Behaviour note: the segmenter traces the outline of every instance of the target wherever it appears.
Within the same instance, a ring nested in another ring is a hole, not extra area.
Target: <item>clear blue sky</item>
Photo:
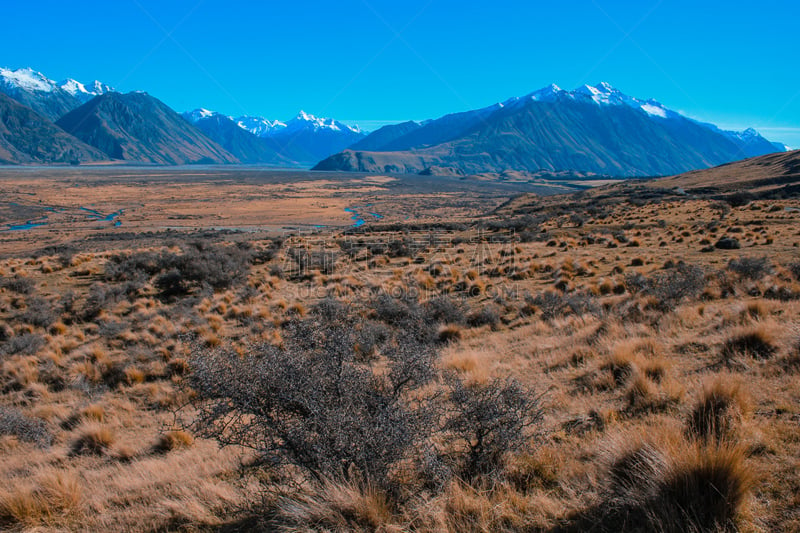
[[[632,96],[656,98],[672,109],[727,127],[756,127],[769,138],[800,148],[800,3],[795,0],[727,1],[651,0],[629,1],[588,0],[554,1],[356,0],[321,1],[163,0],[64,1],[5,0],[0,38],[0,65],[12,68],[30,66],[52,78],[100,79],[123,91],[145,90],[179,111],[203,107],[234,115],[249,114],[287,120],[300,110],[362,124],[368,129],[383,122],[437,117],[445,113],[480,107],[554,83],[568,89],[605,80]]]

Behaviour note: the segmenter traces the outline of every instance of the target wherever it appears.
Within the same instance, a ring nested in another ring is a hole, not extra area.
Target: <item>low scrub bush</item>
[[[0,346],[0,353],[7,355],[33,355],[46,344],[43,336],[35,333],[26,333],[21,335],[11,337],[10,339]]]
[[[35,289],[35,285],[33,281],[26,277],[16,276],[12,278],[6,278],[0,281],[0,287],[16,293],[25,295],[32,294]]]
[[[198,242],[188,246],[183,246],[181,253],[165,252],[138,252],[133,254],[113,256],[106,265],[104,278],[108,281],[144,282],[156,276],[155,285],[167,295],[185,294],[195,287],[205,285],[217,290],[223,289],[242,284],[246,281],[252,257],[250,251],[236,246],[227,246]]]
[[[697,298],[706,286],[704,271],[700,267],[680,262],[673,268],[660,270],[647,277],[637,273],[626,276],[625,284],[630,293],[639,293],[654,297],[656,301],[655,305],[658,310],[665,311],[672,309],[683,300],[689,298]]]
[[[30,298],[26,304],[26,309],[17,318],[24,323],[43,328],[47,328],[55,321],[57,317],[52,305],[42,298]]]
[[[338,257],[336,252],[328,250],[312,250],[302,247],[289,249],[289,256],[295,263],[298,274],[305,275],[313,271],[318,271],[324,274],[329,275],[334,274]]]
[[[195,393],[199,414],[193,427],[196,434],[217,439],[221,443],[251,447],[266,464],[295,467],[319,483],[329,479],[359,481],[397,496],[403,486],[396,473],[411,464],[418,467],[416,479],[437,487],[455,476],[468,478],[495,473],[502,468],[502,454],[525,445],[525,429],[540,420],[537,398],[515,381],[465,385],[439,368],[435,344],[415,331],[424,314],[416,303],[378,298],[376,314],[385,322],[366,322],[375,334],[368,334],[376,352],[381,353],[381,364],[373,366],[369,357],[363,357],[364,326],[362,317],[335,300],[325,300],[313,308],[306,318],[289,321],[282,332],[282,345],[261,344],[242,357],[221,349],[196,349],[187,382]]]
[[[543,320],[550,320],[558,317],[570,315],[581,315],[589,313],[594,314],[599,313],[599,307],[594,297],[588,294],[580,293],[565,294],[554,291],[545,291],[533,297],[529,295],[525,296],[526,303],[539,309]]]
[[[464,324],[466,320],[466,306],[463,301],[454,299],[445,295],[434,298],[425,303],[424,308],[426,319],[437,323],[460,324]]]
[[[773,271],[772,265],[767,257],[756,258],[754,257],[742,257],[730,261],[727,268],[743,278],[756,281],[761,279]]]
[[[43,420],[38,419],[26,416],[16,409],[11,407],[0,407],[0,435],[11,435],[16,437],[22,441],[34,443],[41,447],[49,447],[52,442],[52,436]]]

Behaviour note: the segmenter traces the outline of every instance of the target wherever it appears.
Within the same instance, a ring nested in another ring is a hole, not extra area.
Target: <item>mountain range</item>
[[[346,148],[365,136],[359,130],[331,119],[318,118],[303,112],[288,122],[272,121],[259,117],[244,116],[234,119],[202,109],[180,115],[155,98],[141,91],[123,94],[98,81],[85,84],[72,79],[56,82],[31,69],[0,69],[0,93],[18,105],[10,105],[4,97],[0,119],[0,162],[7,164],[91,163],[108,160],[161,165],[196,164],[258,164],[285,167],[309,167],[328,156]]]
[[[522,97],[513,98],[482,109],[449,115],[422,123],[409,122],[381,128],[353,146],[320,162],[314,169],[346,171],[420,173],[441,167],[465,174],[519,170],[535,173],[573,171],[615,176],[637,176],[670,175],[778,151],[786,151],[785,146],[771,143],[754,131],[728,132],[711,125],[695,121],[667,108],[655,100],[642,100],[628,96],[605,82],[593,87],[585,85],[573,91],[567,91],[552,85]]]
[[[0,68],[0,91],[51,120],[56,121],[62,116],[97,96],[113,91],[112,88],[98,81],[94,81],[86,85],[70,78],[58,83],[49,79],[42,74],[29,68],[14,70]]]
[[[671,175],[783,150],[787,147],[767,140],[752,129],[734,133],[684,116],[653,100],[642,100],[625,94],[606,83],[565,91],[554,85],[483,108],[446,115],[429,121],[392,124],[366,135],[357,128],[329,118],[321,118],[302,112],[287,122],[246,115],[235,118],[201,108],[180,115],[144,91],[123,94],[98,81],[86,84],[70,79],[58,83],[31,69],[0,70],[0,152],[0,162],[7,164],[89,163],[108,160],[163,165],[190,164],[251,164],[338,171],[471,174],[513,171],[592,174],[608,176],[638,176]]]
[[[286,122],[268,120],[262,117],[243,116],[235,118],[203,109],[197,109],[183,114],[184,118],[199,128],[209,137],[231,152],[243,162],[269,164],[283,166],[311,166],[323,159],[350,146],[365,136],[359,129],[328,118],[319,118],[301,111],[296,117]]]

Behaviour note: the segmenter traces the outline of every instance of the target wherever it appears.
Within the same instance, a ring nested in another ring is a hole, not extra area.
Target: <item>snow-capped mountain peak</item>
[[[671,111],[666,108],[660,103],[654,99],[642,100],[627,95],[606,82],[602,82],[595,86],[583,85],[576,89],[571,93],[577,100],[590,101],[602,106],[612,106],[625,105],[629,107],[641,110],[651,116],[665,119],[678,116],[678,114]]]
[[[14,70],[4,68],[0,68],[0,77],[5,84],[18,89],[34,92],[50,92],[55,89],[56,84],[47,78],[41,73],[30,68],[26,68]]]
[[[113,88],[96,80],[87,86],[73,79],[70,78],[57,84],[58,88],[68,93],[79,100],[83,103],[93,98],[110,92],[114,92]]]
[[[574,90],[572,94],[577,98],[589,99],[600,105],[616,105],[629,104],[636,101],[636,100],[624,94],[606,82],[602,82],[595,86],[591,86],[587,84],[581,86]]]
[[[286,123],[286,131],[295,131],[300,129],[325,130],[339,131],[348,130],[354,133],[360,133],[358,126],[349,126],[342,123],[331,118],[321,118],[305,112],[301,110],[296,117]]]
[[[286,123],[277,120],[271,121],[262,117],[244,115],[235,119],[235,121],[239,127],[259,137],[265,137],[270,135],[275,132],[286,128]]]
[[[81,104],[99,95],[115,91],[111,87],[96,80],[87,86],[75,79],[69,78],[59,83],[49,79],[41,73],[30,68],[25,68],[14,70],[0,68],[0,85],[6,88],[11,93],[23,92],[32,94],[41,93],[47,93],[48,98],[51,94],[57,98],[65,93],[74,98]]]
[[[311,114],[308,114],[301,109],[296,117],[288,122],[287,125],[291,130],[298,127],[310,127],[316,130],[322,128],[326,128],[338,131],[340,130],[335,120],[324,118],[319,118]]]
[[[67,79],[60,83],[59,86],[61,89],[75,96],[79,94],[85,94],[90,93],[83,84],[73,79]]]
[[[556,84],[552,84],[530,94],[529,96],[531,100],[550,102],[567,93]]]
[[[183,113],[184,118],[193,124],[199,121],[199,120],[211,117],[218,113],[202,108],[198,108],[192,111]]]

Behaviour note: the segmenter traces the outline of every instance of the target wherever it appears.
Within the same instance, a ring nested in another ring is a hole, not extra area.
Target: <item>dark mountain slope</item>
[[[740,133],[723,131],[711,125],[699,123],[667,109],[653,100],[644,101],[628,97],[605,83],[594,87],[585,86],[569,93],[553,86],[527,96],[476,111],[449,115],[429,122],[402,135],[378,131],[350,149],[323,160],[315,168],[319,170],[335,170],[381,172],[423,172],[435,166],[453,168],[465,173],[498,172],[512,170],[560,172],[571,171],[617,176],[642,176],[669,175],[717,165],[777,150],[774,145],[753,131]],[[387,139],[382,143],[379,133]]]
[[[144,93],[108,93],[95,98],[61,118],[57,124],[71,134],[104,152],[114,159],[165,165],[196,164],[237,163],[238,159],[208,137],[159,100]]]
[[[220,145],[237,158],[241,162],[247,164],[266,164],[286,166],[292,166],[294,162],[276,152],[279,147],[268,138],[261,138],[243,129],[230,118],[220,114],[214,114],[196,121],[194,125],[208,137]]]
[[[0,93],[0,163],[13,164],[40,163],[38,164],[89,162],[107,160],[108,158],[105,154],[68,134],[45,117],[26,107],[4,94]]]

